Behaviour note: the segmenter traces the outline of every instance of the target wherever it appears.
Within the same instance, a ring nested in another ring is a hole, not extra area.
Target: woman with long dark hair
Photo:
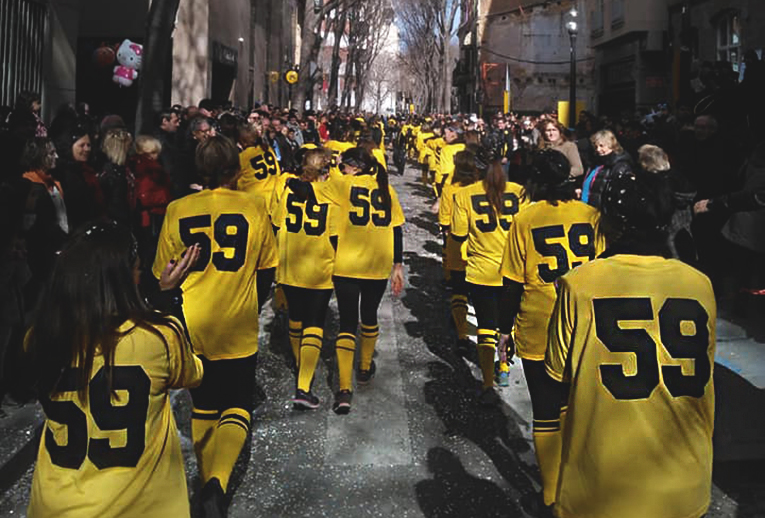
[[[500,161],[496,160],[490,165],[484,180],[462,189],[455,195],[451,227],[451,238],[459,242],[467,241],[466,279],[472,303],[475,309],[478,326],[478,359],[483,378],[483,388],[478,401],[483,405],[492,406],[500,401],[494,389],[494,357],[499,339],[498,330],[500,326],[500,305],[503,292],[500,265],[509,230],[515,216],[526,202],[523,196],[523,186],[507,181]],[[504,335],[510,330],[502,329]]]
[[[547,342],[547,325],[551,318],[556,296],[555,281],[571,269],[595,258],[604,248],[604,241],[598,229],[599,210],[576,199],[576,182],[571,165],[566,156],[556,150],[542,150],[534,156],[526,189],[526,197],[533,203],[515,218],[509,236],[503,259],[501,271],[508,294],[503,311],[513,325],[513,337],[517,354],[521,358],[533,409],[533,433],[537,458],[542,477],[545,505],[551,505],[555,497],[558,464],[551,461],[550,451],[560,444],[560,427],[552,426],[561,416],[545,414],[540,403],[546,396],[557,389],[545,372],[544,361]]]
[[[377,370],[372,358],[379,334],[377,312],[389,278],[394,295],[398,295],[403,287],[403,241],[402,228],[404,217],[396,192],[388,183],[388,174],[365,149],[356,147],[345,151],[341,157],[342,176],[323,183],[309,183],[294,179],[288,180],[288,186],[301,197],[337,206],[338,222],[338,243],[333,278],[334,287],[338,302],[340,325],[336,346],[339,377],[339,390],[336,395],[333,410],[340,415],[350,413],[353,386],[352,378],[356,341],[356,330],[361,316],[360,360],[356,376],[357,384],[368,384]]]
[[[137,245],[129,231],[112,223],[98,223],[82,229],[62,249],[26,340],[30,371],[29,381],[42,403],[46,419],[33,480],[29,516],[120,516],[126,513],[145,516],[190,516],[181,448],[169,396],[170,389],[192,387],[202,380],[202,365],[190,349],[181,322],[147,308],[136,287],[139,265]]]

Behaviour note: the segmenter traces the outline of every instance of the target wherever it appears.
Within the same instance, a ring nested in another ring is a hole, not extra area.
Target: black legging
[[[289,319],[296,322],[301,322],[304,329],[308,327],[318,327],[323,329],[325,321],[328,305],[332,294],[333,289],[312,289],[297,287],[286,285],[282,285],[285,295],[287,299]]]
[[[538,361],[522,359],[524,373],[532,405],[533,419],[538,420],[546,420],[550,421],[559,419],[561,406],[567,406],[568,394],[568,385],[556,381],[548,375],[545,369],[544,361]]]
[[[504,312],[500,312],[500,307],[505,307],[509,302],[508,291],[502,286],[488,286],[470,283],[466,283],[469,291],[471,302],[475,311],[478,329],[489,329],[494,330],[499,328],[502,334],[509,334],[512,328],[513,323],[504,318]]]
[[[468,296],[468,285],[466,281],[466,272],[463,270],[449,270],[450,280],[450,284],[452,291],[452,295],[461,295]]]
[[[387,285],[387,279],[373,280],[333,276],[333,281],[337,298],[340,324],[339,332],[355,334],[358,326],[360,307],[361,321],[364,325],[371,326],[377,325],[377,312]]]

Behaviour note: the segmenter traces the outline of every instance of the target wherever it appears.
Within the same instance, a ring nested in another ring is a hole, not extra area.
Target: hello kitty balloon
[[[126,39],[122,43],[118,49],[117,54],[117,60],[119,64],[114,69],[113,81],[121,86],[128,87],[138,78],[138,71],[141,67],[143,50],[143,46]]]

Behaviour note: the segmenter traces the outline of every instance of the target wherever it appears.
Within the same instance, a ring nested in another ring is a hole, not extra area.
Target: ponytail
[[[376,176],[379,192],[383,203],[386,208],[391,208],[392,202],[389,187],[389,180],[387,171],[380,163],[376,163],[374,167],[376,168]]]
[[[502,212],[504,202],[503,197],[507,181],[505,174],[499,161],[495,161],[490,165],[483,182],[484,189],[488,200],[494,210],[492,214],[492,219],[495,223]]]

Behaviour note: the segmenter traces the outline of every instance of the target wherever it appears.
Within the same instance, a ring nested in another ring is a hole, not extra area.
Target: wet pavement
[[[480,373],[474,363],[453,354],[454,335],[440,261],[440,247],[435,215],[431,214],[432,190],[415,182],[419,174],[409,169],[406,177],[391,176],[407,217],[405,232],[406,291],[397,299],[387,292],[380,310],[381,333],[376,353],[377,374],[370,385],[356,390],[350,415],[337,417],[331,410],[332,395],[337,386],[333,341],[337,331],[337,314],[334,298],[330,308],[324,346],[313,389],[322,401],[319,410],[295,412],[290,403],[294,385],[285,315],[275,314],[269,303],[262,316],[258,406],[254,414],[252,440],[244,449],[231,482],[230,517],[518,517],[533,516],[527,503],[540,486],[531,437],[531,408],[519,364],[512,365],[510,386],[499,390],[504,404],[490,412],[476,407]],[[752,460],[765,440],[765,425],[750,422],[761,420],[764,413],[765,346],[749,338],[744,328],[722,325],[726,340],[716,372],[720,439],[716,438],[716,451],[725,452],[715,466],[713,501],[708,518],[765,518],[765,460]],[[0,516],[24,516],[33,467],[18,460],[14,470],[1,471]],[[190,436],[190,399],[184,391],[172,395],[183,443],[194,516],[199,516],[195,498],[199,488]],[[13,431],[0,420],[0,434],[14,435]],[[26,426],[34,428],[34,411]]]

